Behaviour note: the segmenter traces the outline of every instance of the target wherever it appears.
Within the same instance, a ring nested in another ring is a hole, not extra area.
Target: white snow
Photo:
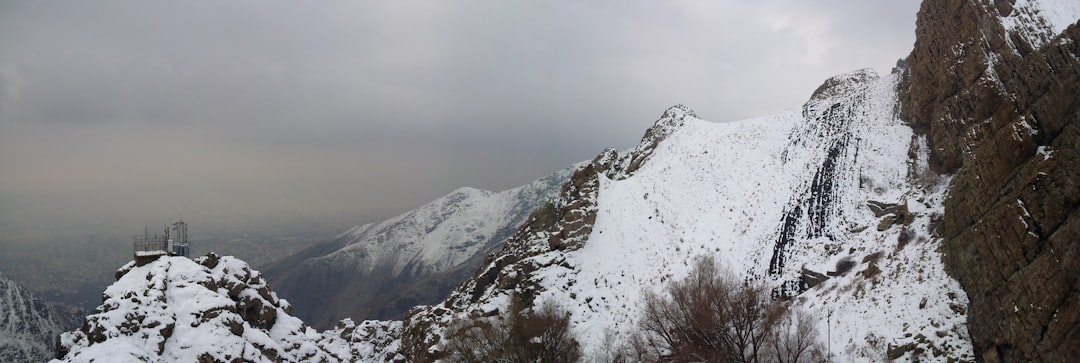
[[[1080,20],[1080,2],[1073,0],[1028,0],[1038,4],[1039,13],[1047,22],[1051,30],[1056,34],[1060,33],[1070,25],[1075,24]]]
[[[352,361],[375,360],[366,351],[372,351],[372,344],[380,344],[381,354],[395,355],[397,342],[390,339],[374,339],[379,336],[400,336],[400,323],[363,322],[363,338],[371,338],[362,343],[353,344],[353,339],[360,340],[351,330],[347,333],[341,329],[320,334],[288,314],[289,304],[270,291],[258,272],[250,269],[245,262],[231,257],[221,257],[212,268],[184,257],[162,257],[143,266],[135,266],[134,261],[120,269],[126,273],[104,291],[105,300],[97,310],[85,319],[89,332],[77,331],[65,333],[61,336],[62,345],[70,351],[60,362],[115,361],[167,361],[190,362],[203,360],[226,361],[237,359],[253,362],[286,361]],[[273,320],[264,322],[269,327],[261,327],[256,317],[243,317],[245,307],[257,312],[269,310]],[[354,328],[355,324],[348,320],[343,328]]]
[[[880,78],[868,71],[860,76],[838,76],[840,90],[809,103],[804,110],[790,110],[775,116],[727,123],[711,123],[690,116],[656,147],[648,161],[630,177],[615,181],[600,174],[596,221],[585,245],[576,251],[549,251],[521,262],[544,266],[531,277],[541,288],[534,305],[550,302],[572,313],[572,330],[585,352],[606,351],[639,329],[643,291],[658,290],[667,282],[687,275],[696,256],[713,255],[734,273],[776,284],[797,278],[802,267],[823,273],[833,270],[838,261],[847,257],[859,263],[850,273],[832,278],[794,298],[794,308],[817,318],[819,332],[830,330],[834,361],[884,361],[887,348],[921,340],[925,350],[940,349],[953,358],[974,359],[965,323],[966,296],[957,282],[946,275],[937,250],[940,240],[930,234],[931,215],[941,214],[947,177],[934,186],[917,187],[908,175],[919,175],[927,166],[927,144],[894,116],[896,75]],[[829,154],[835,154],[834,196],[821,213],[825,222],[820,231],[810,233],[812,226],[799,223],[794,241],[789,246],[785,266],[779,274],[769,274],[770,260],[785,215],[793,205],[807,206],[806,193]],[[915,216],[908,226],[898,224],[882,232],[876,231],[880,221],[865,204],[868,200],[905,205]],[[486,296],[469,309],[491,311],[507,307],[506,293],[488,288]],[[897,242],[902,229],[912,238],[904,247]],[[908,149],[917,150],[919,158],[909,161]],[[909,353],[900,360],[927,359]],[[834,150],[833,145],[845,140],[847,148]]]
[[[74,323],[74,319],[67,314],[50,306],[0,272],[0,362],[43,361],[52,356],[55,336],[67,329]]]
[[[349,244],[335,252],[316,259],[343,266],[364,266],[371,269],[377,266],[389,266],[394,276],[399,275],[406,266],[413,268],[412,274],[431,273],[445,271],[490,248],[513,232],[516,228],[541,201],[549,199],[558,191],[558,184],[565,180],[571,169],[564,169],[524,186],[500,192],[495,192],[471,188],[462,188],[416,209],[382,222],[362,225],[353,228],[337,237],[349,240]]]
[[[1044,160],[1048,160],[1051,156],[1054,150],[1050,147],[1042,145],[1040,145],[1037,149],[1036,154],[1042,156]]]
[[[1008,32],[1019,34],[1036,48],[1040,48],[1071,25],[1077,23],[1080,18],[1080,2],[1073,0],[1017,0],[1013,5],[1013,11],[1007,16],[1002,17],[1002,22]]]

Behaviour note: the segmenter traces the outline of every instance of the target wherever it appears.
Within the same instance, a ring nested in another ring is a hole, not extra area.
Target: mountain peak
[[[817,101],[843,94],[848,93],[855,87],[861,84],[865,84],[879,78],[876,72],[872,69],[867,68],[834,76],[829,78],[820,85],[813,93],[809,102]]]
[[[102,305],[86,318],[81,329],[63,334],[58,338],[56,357],[62,361],[88,361],[96,359],[115,361],[227,361],[238,360],[260,362],[293,361],[340,361],[352,356],[350,351],[336,350],[332,347],[352,347],[339,341],[348,335],[340,332],[321,335],[290,314],[291,307],[287,301],[277,298],[259,272],[250,268],[246,262],[232,257],[211,254],[193,260],[183,257],[163,257],[141,266],[131,262],[121,268],[116,282],[104,291]]]
[[[670,107],[665,110],[661,117],[661,120],[670,118],[675,119],[680,119],[687,116],[698,118],[695,112],[687,106],[682,104],[677,104]]]

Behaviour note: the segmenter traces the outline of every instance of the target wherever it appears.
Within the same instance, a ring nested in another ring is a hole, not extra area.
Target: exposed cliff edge
[[[1080,87],[1080,4],[1057,1],[1028,1],[925,0],[918,15],[916,44],[909,58],[910,70],[907,111],[913,125],[929,135],[934,169],[954,174],[943,227],[945,263],[952,275],[961,282],[970,299],[969,326],[977,356],[984,361],[1065,361],[1080,356],[1080,306],[1078,246],[1080,235]]]

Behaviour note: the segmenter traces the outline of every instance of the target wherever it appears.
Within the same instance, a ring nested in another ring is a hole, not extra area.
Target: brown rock
[[[1009,1],[929,0],[924,2],[918,16],[916,45],[909,59],[909,81],[904,109],[916,129],[929,134],[934,169],[941,172],[955,173],[941,231],[946,268],[962,285],[969,296],[969,327],[978,359],[985,361],[1065,361],[1080,356],[1077,243],[1080,239],[1080,109],[1080,57],[1080,28],[1074,24],[1060,36],[1068,41],[1050,42],[1037,50],[1020,36],[1007,34],[998,17],[1017,12]],[[1038,153],[1040,147],[1051,152],[1049,159]]]

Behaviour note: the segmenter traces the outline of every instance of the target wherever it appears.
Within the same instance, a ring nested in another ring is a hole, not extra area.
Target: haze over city
[[[802,103],[826,77],[869,66],[884,74],[912,48],[916,1],[867,2],[847,0],[813,4],[795,1],[635,2],[439,2],[435,3],[367,2],[270,3],[249,1],[222,3],[70,2],[0,2],[0,236],[7,238],[81,233],[84,227],[105,235],[122,236],[177,218],[199,218],[214,225],[272,223],[324,216],[353,217],[399,213],[463,186],[497,190],[513,187],[597,154],[605,147],[630,148],[666,107],[679,103],[688,105],[706,120],[722,122],[770,114]]]

